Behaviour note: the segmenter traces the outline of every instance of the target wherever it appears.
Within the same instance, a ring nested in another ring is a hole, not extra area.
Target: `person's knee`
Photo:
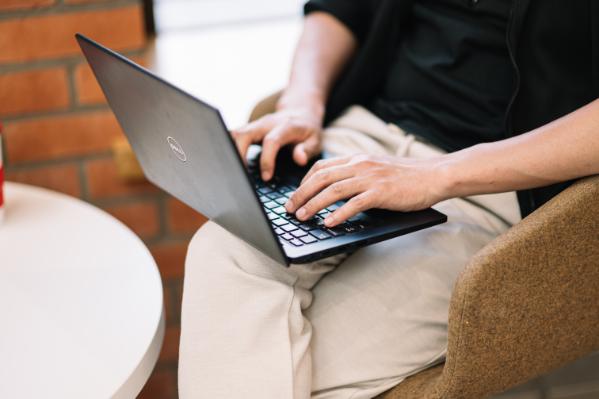
[[[208,221],[199,229],[192,238],[189,244],[185,261],[185,271],[187,275],[194,270],[202,269],[223,261],[222,257],[231,258],[236,246],[240,244],[239,239],[215,223]]]
[[[211,221],[206,221],[196,232],[192,238],[188,247],[187,260],[188,261],[196,255],[202,256],[208,252],[220,252],[233,244],[233,243],[239,239],[227,231],[217,224]]]
[[[215,223],[209,221],[202,226],[193,237],[188,248],[185,264],[186,279],[191,274],[204,276],[216,273],[220,275],[243,274],[280,281],[291,284],[295,281],[295,275],[258,250]]]

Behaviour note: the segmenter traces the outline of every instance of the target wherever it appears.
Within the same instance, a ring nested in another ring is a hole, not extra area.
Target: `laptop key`
[[[289,200],[286,197],[282,196],[281,196],[274,201],[281,205],[283,205]]]
[[[306,235],[306,236],[300,238],[300,240],[307,244],[313,243],[318,241],[317,240],[315,237],[314,237],[310,235]]]
[[[289,241],[295,238],[294,237],[293,235],[289,233],[286,233],[281,236],[281,237],[286,240]]]
[[[324,225],[324,221],[321,219],[317,217],[316,217],[302,223],[299,227],[303,230],[308,231],[319,228]]]
[[[273,231],[275,231],[275,234],[279,235],[279,236],[286,233],[285,232],[285,231],[280,228],[277,228]]]
[[[364,226],[359,223],[353,223],[353,227],[355,228],[355,231],[360,231],[364,229]]]
[[[291,224],[287,224],[280,227],[287,232],[291,232],[298,229],[297,228],[295,225]]]
[[[292,240],[289,242],[296,246],[302,246],[304,243],[298,239],[297,238]]]
[[[271,210],[279,215],[283,214],[286,214],[287,212],[287,211],[284,207],[280,206],[273,201],[278,207],[277,207]]]
[[[367,216],[363,213],[358,213],[358,214],[348,219],[349,222],[359,222],[365,219],[366,217]]]
[[[301,223],[297,226],[301,229],[305,231],[309,231],[315,229],[315,226],[313,225],[308,224],[304,223]]]
[[[335,226],[335,227],[328,229],[326,229],[326,232],[332,236],[335,237],[341,236],[345,234],[345,233],[344,229],[339,226]]]
[[[324,220],[325,219],[330,215],[331,215],[331,213],[327,211],[324,212],[326,213],[318,214],[318,216]]]
[[[328,206],[326,209],[331,212],[332,212],[339,208],[340,207],[336,204],[331,204],[333,205]]]
[[[355,224],[359,225],[361,229],[362,229],[373,226],[373,224],[371,220],[365,219],[366,220],[361,220],[356,223]]]
[[[315,230],[310,231],[310,234],[314,236],[316,238],[320,240],[324,240],[332,237],[331,236],[329,233],[319,229],[315,229]]]
[[[299,238],[307,235],[308,233],[300,229],[298,229],[291,232],[291,233],[294,237]]]
[[[289,222],[295,225],[299,226],[302,223],[294,217],[293,216],[289,216],[291,217],[286,218]]]
[[[274,201],[276,201],[282,197],[282,195],[276,192],[272,192],[272,193],[267,194],[268,198],[269,198]]]
[[[260,202],[265,203],[270,201],[270,199],[266,196],[265,195],[261,195],[259,198]]]
[[[267,194],[272,192],[272,189],[268,187],[263,187],[256,190],[261,194]]]
[[[295,190],[296,189],[292,187],[287,185],[283,185],[285,186],[280,187],[278,191],[285,194],[288,193],[293,193]]]
[[[287,221],[283,219],[279,218],[277,219],[272,220],[272,224],[274,224],[276,226],[282,226],[287,224]]]
[[[358,227],[352,224],[346,223],[345,222],[342,226],[346,233],[353,233],[357,231],[358,231]]]

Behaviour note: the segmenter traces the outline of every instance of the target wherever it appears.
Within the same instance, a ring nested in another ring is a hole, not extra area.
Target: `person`
[[[306,3],[304,28],[296,50],[290,77],[274,112],[231,132],[242,156],[252,143],[262,143],[260,163],[263,180],[273,178],[275,154],[285,145],[293,146],[292,158],[302,166],[323,149],[336,156],[316,163],[285,206],[302,221],[340,199],[349,200],[325,219],[326,226],[335,226],[361,211],[376,207],[405,212],[433,206],[448,216],[447,223],[307,265],[283,267],[210,221],[196,233],[188,249],[183,300],[178,389],[182,398],[370,398],[390,389],[411,374],[442,361],[446,352],[448,304],[456,277],[474,253],[569,185],[573,179],[599,172],[599,5],[586,1],[552,2],[535,0],[313,0]]]

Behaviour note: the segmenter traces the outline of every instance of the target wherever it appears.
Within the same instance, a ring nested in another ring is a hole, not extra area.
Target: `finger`
[[[267,181],[271,179],[274,173],[275,162],[277,154],[281,147],[290,143],[300,141],[304,132],[300,129],[294,129],[288,124],[282,124],[277,126],[265,136],[262,142],[262,150],[260,160],[261,171],[263,180]]]
[[[299,220],[307,220],[323,209],[340,200],[349,198],[362,192],[364,184],[363,180],[353,178],[336,182],[332,184],[312,198],[297,211],[296,216]]]
[[[359,213],[375,207],[374,196],[370,191],[365,191],[352,198],[342,206],[326,217],[324,222],[326,227],[333,227],[342,223]]]
[[[247,166],[247,154],[246,156],[249,146],[251,145],[253,141],[252,137],[248,135],[247,135],[236,138],[235,137],[235,142],[237,149],[244,164],[245,165]]]
[[[349,178],[355,176],[355,169],[344,165],[339,165],[324,169],[314,173],[310,178],[300,185],[297,189],[291,196],[285,205],[288,212],[292,213],[296,211],[313,197],[329,186],[335,183]]]
[[[322,159],[317,161],[303,178],[300,185],[305,183],[309,179],[317,172],[323,169],[344,164],[350,161],[350,157],[334,157],[336,158]]]
[[[296,163],[301,166],[306,165],[309,160],[316,155],[321,152],[321,141],[318,133],[311,136],[306,140],[296,145],[293,151],[293,158]]]
[[[247,151],[250,145],[255,143],[259,143],[266,134],[272,129],[273,121],[270,117],[266,116],[232,131],[231,134],[234,140],[239,153],[245,164],[246,158]]]

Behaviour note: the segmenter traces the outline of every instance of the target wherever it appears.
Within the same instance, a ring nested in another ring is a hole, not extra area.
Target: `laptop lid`
[[[279,263],[288,264],[287,259],[276,237],[260,203],[233,141],[217,109],[186,93],[125,58],[78,33],[76,38],[117,119],[125,133],[148,179],[174,196],[180,199],[235,235],[241,238]]]

